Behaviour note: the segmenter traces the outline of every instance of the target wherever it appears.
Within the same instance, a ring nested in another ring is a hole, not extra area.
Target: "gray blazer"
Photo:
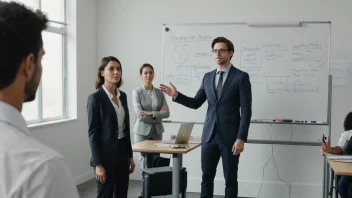
[[[133,133],[144,136],[146,136],[150,133],[153,122],[155,125],[156,131],[159,135],[164,132],[164,128],[162,124],[162,119],[169,117],[170,113],[168,108],[166,111],[160,112],[160,109],[167,104],[164,94],[160,89],[153,87],[155,91],[158,102],[157,107],[159,111],[153,111],[154,118],[151,116],[144,116],[139,114],[139,111],[145,110],[146,111],[152,111],[152,103],[146,89],[143,84],[142,86],[137,88],[133,90],[132,97],[134,109],[137,118],[133,129]]]

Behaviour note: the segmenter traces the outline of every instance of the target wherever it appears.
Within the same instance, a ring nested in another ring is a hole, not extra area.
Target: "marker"
[[[324,122],[318,121],[310,121],[310,123],[320,123],[320,124]]]
[[[303,123],[305,121],[293,121],[296,123]]]
[[[173,122],[170,120],[163,120],[163,122]]]
[[[326,138],[324,134],[323,135],[322,142],[325,143]]]
[[[284,119],[281,121],[286,122],[292,122],[292,120],[290,119]]]

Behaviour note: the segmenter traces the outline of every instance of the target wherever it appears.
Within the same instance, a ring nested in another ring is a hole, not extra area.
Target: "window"
[[[65,5],[65,0],[14,0],[24,4],[33,9],[39,9],[47,15],[49,19],[49,25],[46,31],[42,33],[43,38],[45,54],[42,61],[43,71],[40,85],[39,85],[35,100],[29,103],[25,103],[23,107],[22,113],[28,123],[36,123],[53,120],[62,119],[67,117],[66,110],[66,86],[67,82],[66,75],[66,50],[65,46],[66,42],[66,28]]]

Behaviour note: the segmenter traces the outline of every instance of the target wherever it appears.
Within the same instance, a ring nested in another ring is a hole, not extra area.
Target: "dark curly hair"
[[[234,46],[232,42],[224,37],[219,37],[215,38],[212,42],[211,47],[213,50],[215,45],[217,43],[225,43],[227,46],[227,50],[230,51],[234,52],[235,50],[234,51]],[[232,59],[232,56],[229,58]]]
[[[346,115],[343,126],[345,131],[347,131],[352,130],[352,112],[350,112]]]
[[[37,61],[39,51],[43,48],[42,31],[46,29],[48,20],[46,16],[39,11],[34,12],[22,4],[14,2],[6,2],[0,1],[0,72],[0,91],[12,84],[16,77],[22,61],[30,54],[34,54],[34,61]]]
[[[116,84],[117,88],[120,88],[123,83],[122,78],[122,66],[119,60],[115,57],[111,56],[106,56],[108,57],[103,57],[100,63],[99,70],[98,68],[97,75],[95,83],[95,88],[97,89],[103,85],[105,81],[104,77],[101,76],[101,71],[103,71],[110,61],[114,61],[119,63],[121,68],[121,76],[120,81]]]

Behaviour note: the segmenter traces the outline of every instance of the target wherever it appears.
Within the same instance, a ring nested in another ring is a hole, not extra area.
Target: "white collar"
[[[222,71],[226,73],[226,75],[229,71],[231,67],[231,62],[225,69],[221,70],[217,67],[216,75],[217,73],[218,75],[218,71]]]
[[[102,86],[104,90],[108,96],[111,101],[113,98],[113,94],[110,93],[104,85],[102,85]],[[120,92],[118,88],[116,88],[117,98],[121,97],[120,96]]]
[[[19,111],[14,107],[2,101],[0,101],[0,122],[4,122],[15,127],[28,136],[31,136],[31,134],[28,129],[27,124],[25,120]]]
[[[142,89],[148,91],[154,91],[154,86],[152,84],[152,90],[147,90],[144,85],[143,83],[142,85]]]

